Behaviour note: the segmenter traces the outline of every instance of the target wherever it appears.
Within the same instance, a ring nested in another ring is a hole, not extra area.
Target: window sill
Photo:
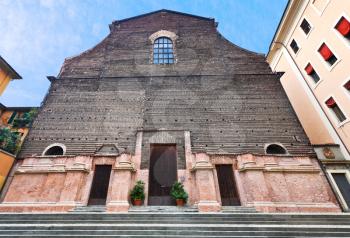
[[[325,79],[320,79],[316,84],[313,79],[310,77],[311,79],[310,80],[314,83],[313,88],[315,91],[316,89],[324,80]]]
[[[350,119],[346,119],[346,120],[340,123],[339,123],[337,127],[339,128],[343,127],[350,122]]]
[[[336,66],[337,65],[338,65],[340,61],[341,63],[341,59],[338,59],[333,65],[329,66],[328,65],[329,68],[330,73]]]
[[[314,27],[312,25],[311,28],[309,32],[308,33],[307,35],[301,28],[301,30],[304,34],[306,39],[308,39],[310,37],[312,30],[313,32]]]

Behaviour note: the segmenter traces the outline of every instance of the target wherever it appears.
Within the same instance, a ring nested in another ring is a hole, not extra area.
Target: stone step
[[[87,224],[91,223],[100,224],[123,224],[134,223],[155,224],[159,223],[164,224],[184,224],[184,221],[172,220],[168,220],[164,221],[159,219],[160,220],[154,220],[150,221],[144,220],[138,220],[134,219],[134,220],[109,220],[104,221],[96,220],[83,220],[85,221],[78,220],[52,220],[48,221],[44,220],[21,220],[9,221],[5,223],[8,224],[19,224],[17,223],[26,224],[49,224],[54,223],[67,224],[71,223],[75,224],[77,221],[81,224]],[[191,224],[224,224],[228,225],[235,224],[261,224],[274,225],[279,224],[302,225],[317,225],[315,224],[324,225],[350,225],[350,223],[341,221],[340,220],[327,222],[326,220],[318,221],[288,221],[254,220],[249,221],[249,220],[240,221],[238,220],[230,222],[231,221],[214,221],[212,222],[204,220],[184,220]],[[3,221],[1,224],[5,224]]]
[[[131,208],[130,206],[129,212],[133,213],[134,212],[153,212],[168,213],[177,212],[175,213],[190,212],[198,212],[198,208],[193,206],[182,206],[184,207],[176,206],[132,206]]]
[[[273,214],[255,213],[251,214],[249,213],[235,214],[217,213],[213,214],[196,213],[150,213],[146,212],[124,213],[106,213],[102,214],[88,213],[78,213],[73,212],[69,213],[55,213],[51,214],[43,213],[33,213],[29,214],[17,213],[1,213],[0,220],[19,220],[17,219],[26,220],[65,220],[69,219],[73,220],[80,219],[84,220],[99,219],[104,219],[102,220],[111,219],[163,219],[197,219],[245,219],[266,219],[291,220],[313,220],[317,219],[324,220],[335,220],[339,219],[345,221],[350,219],[350,214],[336,214],[332,215],[328,214]]]
[[[250,207],[234,206],[222,206],[221,212],[226,213],[243,213],[241,212],[248,213],[257,213],[257,211],[254,207]]]
[[[171,212],[167,213],[147,212],[123,213],[110,213],[100,214],[88,213],[84,214],[72,212],[68,213],[64,212],[60,213],[48,213],[44,212],[28,213],[9,213],[1,212],[0,219],[7,219],[13,217],[33,217],[37,218],[39,217],[52,218],[63,217],[61,218],[74,217],[82,217],[80,218],[89,217],[111,217],[109,218],[118,217],[181,217],[201,217],[201,218],[205,217],[209,218],[222,217],[230,218],[239,217],[264,217],[291,218],[323,218],[321,219],[330,218],[350,218],[350,213],[259,213],[249,213],[233,214],[218,212],[209,213],[189,212],[190,213],[178,212],[173,213]]]
[[[20,237],[31,235],[31,236],[36,237],[43,236],[41,237],[64,236],[70,237],[77,236],[94,236],[101,237],[105,236],[122,237],[152,237],[156,235],[159,237],[227,237],[258,237],[256,236],[265,237],[334,237],[349,237],[349,232],[307,232],[307,233],[296,231],[265,231],[263,232],[258,230],[256,231],[245,231],[247,232],[237,231],[222,232],[212,231],[205,232],[201,231],[183,231],[173,230],[161,231],[157,230],[145,231],[122,231],[90,230],[82,231],[76,230],[68,231],[64,230],[46,231],[42,232],[30,230],[31,231],[26,231],[13,230],[4,233],[0,231],[0,236],[5,236],[10,237],[14,234]]]
[[[223,224],[153,224],[138,223],[120,224],[96,224],[92,223],[86,224],[66,224],[52,223],[50,224],[0,224],[0,231],[27,230],[47,231],[64,230],[68,231],[71,230],[87,231],[94,230],[121,231],[142,231],[157,230],[162,231],[175,230],[179,231],[183,230],[188,231],[222,231],[226,232],[231,231],[282,231],[280,232],[288,231],[311,232],[348,232],[350,235],[350,226],[348,225],[292,225],[287,224],[275,225],[253,224],[231,224],[229,225]]]
[[[93,206],[80,206],[73,208],[75,209],[70,210],[70,212],[98,212],[98,213],[101,212],[106,212],[106,206],[100,206],[97,205]]]
[[[1,222],[0,224],[50,224],[54,223],[63,224],[77,224],[75,223],[84,224],[89,224],[93,223],[97,225],[104,224],[108,225],[136,223],[137,224],[146,224],[150,225],[155,224],[163,224],[167,225],[172,224],[177,225],[189,223],[195,225],[223,224],[228,225],[236,225],[234,224],[247,225],[251,224],[260,225],[283,225],[287,224],[292,225],[350,225],[349,222],[338,221],[334,221],[328,222],[324,220],[322,221],[280,221],[260,220],[256,220],[248,221],[250,220],[240,221],[238,220],[230,222],[228,221],[212,221],[214,222],[199,220],[188,220],[178,221],[166,220],[168,221],[156,220],[149,221],[145,220],[138,220],[128,220],[127,221],[121,220],[111,220],[107,221],[93,220],[83,220],[85,221],[77,220],[52,220],[50,221],[42,220],[26,221],[20,220],[5,222]]]

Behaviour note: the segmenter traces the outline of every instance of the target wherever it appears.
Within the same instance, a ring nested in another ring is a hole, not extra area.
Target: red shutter
[[[348,20],[343,17],[342,18],[338,24],[337,24],[336,28],[341,34],[345,36],[349,34],[350,32],[350,22]]]
[[[326,101],[326,105],[330,108],[332,108],[336,106],[336,104],[335,100],[331,97]]]
[[[344,86],[347,90],[350,90],[350,79]]]
[[[325,43],[323,43],[319,50],[319,52],[325,60],[326,60],[330,59],[333,55],[332,51],[331,51]]]
[[[314,70],[311,64],[310,63],[306,66],[305,70],[309,76],[310,75],[312,74]]]

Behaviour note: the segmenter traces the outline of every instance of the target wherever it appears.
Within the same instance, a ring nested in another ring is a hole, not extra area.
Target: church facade
[[[196,207],[202,212],[219,211],[225,206],[245,206],[268,212],[340,212],[339,205],[306,135],[297,118],[279,81],[280,75],[272,72],[264,56],[241,48],[226,40],[217,30],[217,24],[214,19],[165,10],[150,13],[110,23],[110,34],[99,44],[79,55],[66,59],[57,77],[48,77],[51,82],[51,86],[23,146],[5,197],[0,205],[0,211],[68,211],[77,207],[98,204],[106,206],[108,212],[127,212],[131,205],[129,193],[137,180],[146,182],[146,194],[145,205],[174,205],[170,195],[170,187],[176,181],[181,181],[189,194],[188,205]]]

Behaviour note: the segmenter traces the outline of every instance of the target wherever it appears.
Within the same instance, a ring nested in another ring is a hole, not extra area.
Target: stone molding
[[[338,208],[334,203],[328,202],[323,203],[311,202],[280,202],[262,201],[258,201],[254,202],[248,202],[244,205],[252,207],[261,206],[266,206],[285,207],[321,207]]]
[[[130,170],[132,172],[136,172],[136,169],[134,164],[131,160],[131,156],[127,154],[123,153],[115,160],[117,160],[113,168],[113,170]]]
[[[210,161],[208,154],[204,153],[196,153],[195,156],[195,161],[193,167],[192,166],[191,171],[204,170],[210,170],[214,169],[214,167]]]
[[[210,170],[214,169],[213,165],[210,162],[206,161],[196,161],[194,165],[191,170],[191,171],[204,170]]]
[[[64,156],[66,152],[66,146],[62,143],[54,143],[52,144],[51,144],[45,148],[41,155],[42,156]],[[51,148],[56,146],[61,147],[63,151],[63,154],[61,155],[45,155],[45,153]]]
[[[20,165],[15,173],[18,174],[39,173],[55,173],[76,172],[84,172],[88,173],[89,171],[88,166],[89,165],[82,163],[77,162],[72,165],[68,166],[64,164],[47,164],[27,165]]]
[[[129,161],[119,161],[121,162],[117,162],[113,168],[113,170],[129,170],[133,172],[136,172],[136,169],[134,163]]]
[[[166,37],[171,39],[172,40],[173,50],[174,59],[174,63],[177,63],[176,45],[176,40],[178,37],[175,33],[165,30],[161,30],[152,34],[149,38],[152,44],[151,57],[150,61],[153,65],[153,45],[155,40],[160,37]]]
[[[160,37],[166,37],[171,39],[173,43],[174,46],[176,40],[178,37],[175,33],[165,30],[160,30],[152,34],[149,38],[149,39],[151,42],[153,46],[155,40]]]
[[[239,171],[240,172],[252,171],[253,170],[265,172],[292,172],[313,173],[319,173],[321,170],[317,168],[311,167],[313,166],[302,168],[303,167],[297,168],[279,167],[274,168],[270,168],[266,167],[257,166],[255,167],[240,168]]]
[[[246,155],[238,156],[239,161],[238,166],[238,171],[241,172],[251,171],[274,172],[288,172],[292,173],[296,172],[307,173],[317,173],[321,172],[321,169],[312,163],[309,157],[301,158],[303,157],[286,158],[289,160],[284,162],[275,160],[274,156],[265,157],[264,156],[265,160],[261,162],[260,158],[249,154]],[[282,160],[284,158],[278,157]]]

